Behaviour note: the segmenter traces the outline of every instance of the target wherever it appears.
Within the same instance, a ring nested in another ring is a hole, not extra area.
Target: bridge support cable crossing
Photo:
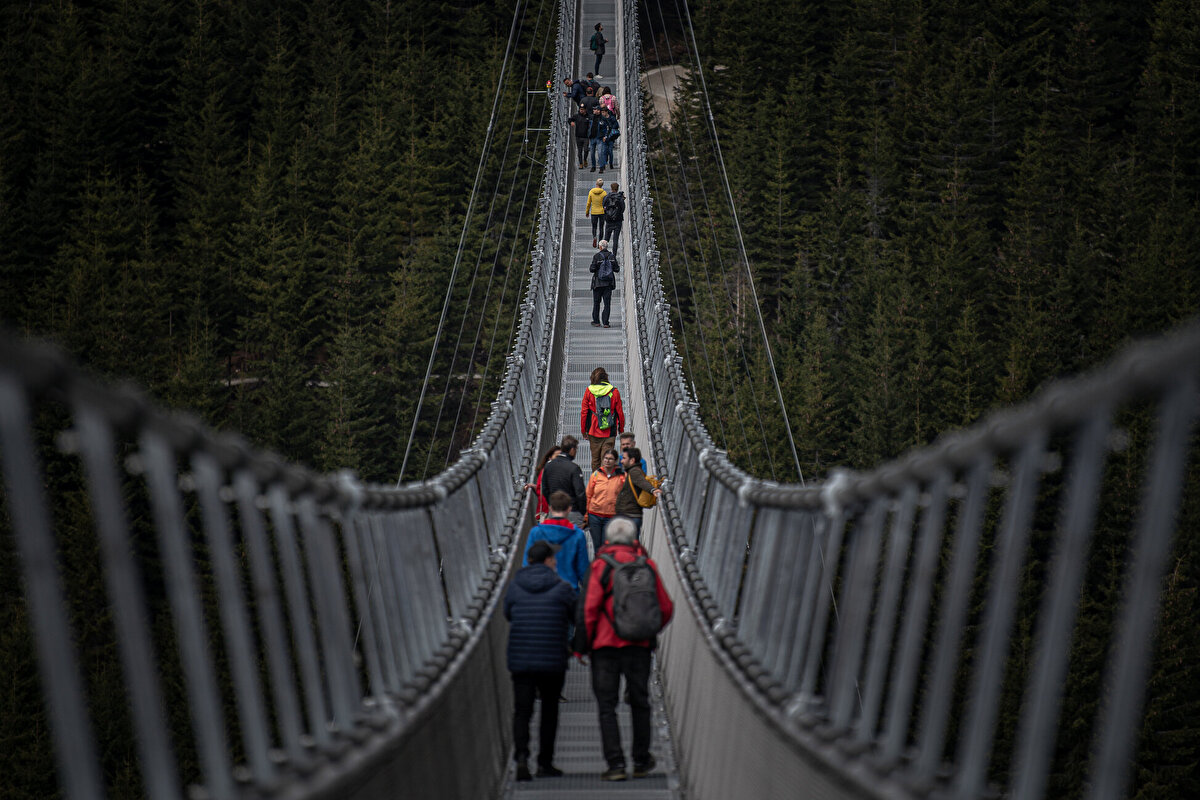
[[[888,463],[809,486],[754,479],[733,465],[708,434],[682,372],[660,274],[641,98],[637,2],[617,0],[623,128],[621,179],[628,196],[621,323],[629,342],[626,376],[631,423],[665,489],[657,510],[647,514],[642,535],[679,607],[657,656],[684,792],[688,798],[793,798],[799,789],[826,798],[1045,797],[1063,727],[1068,662],[1084,616],[1105,629],[1091,729],[1088,797],[1105,800],[1125,795],[1156,649],[1164,579],[1178,532],[1197,527],[1200,321],[1129,349],[1109,364]],[[573,418],[558,404],[577,397],[563,346],[571,302],[565,216],[573,206],[564,103],[555,102],[529,277],[501,387],[482,432],[452,466],[434,478],[400,488],[364,485],[347,475],[320,476],[152,405],[134,390],[97,382],[50,348],[0,335],[0,502],[25,596],[22,613],[37,661],[62,793],[70,800],[110,795],[105,757],[115,740],[134,741],[139,782],[150,797],[391,797],[400,785],[417,797],[494,798],[502,789],[510,758],[511,696],[503,658],[505,627],[495,610],[533,512],[522,486],[555,431],[545,420]],[[1127,550],[1132,563],[1114,566],[1120,593],[1112,619],[1097,620],[1087,606],[1089,560]],[[117,677],[128,703],[127,719],[103,720],[114,741],[98,741],[103,703],[83,675],[98,666]],[[577,4],[560,3],[554,83],[573,74]],[[82,609],[111,614],[111,640],[97,644],[81,635]],[[86,583],[64,569],[91,559],[105,579]],[[1016,708],[1016,737],[997,732],[1000,707]]]
[[[558,411],[542,389],[553,383],[568,145],[564,109],[554,103],[530,269],[501,386],[482,433],[452,466],[434,478],[397,489],[363,484],[348,475],[320,476],[251,448],[236,436],[215,433],[184,416],[160,411],[131,389],[106,385],[73,366],[56,350],[0,335],[0,454],[4,462],[3,506],[24,559],[20,577],[29,598],[29,633],[36,646],[62,793],[71,800],[90,800],[111,794],[95,710],[113,698],[90,695],[80,676],[98,655],[83,645],[70,604],[111,609],[117,677],[131,708],[123,742],[137,741],[135,760],[143,792],[149,797],[391,797],[400,785],[415,796],[474,799],[498,794],[509,762],[511,691],[504,666],[504,620],[493,614],[532,510],[524,485],[545,437],[544,416]],[[65,584],[62,562],[76,563],[98,538],[104,588]],[[558,9],[554,82],[571,75],[566,36],[575,29],[575,8],[569,2]],[[84,508],[60,477],[78,472],[92,502]],[[121,731],[122,722],[105,720],[104,729]]]
[[[1141,721],[1140,709],[1152,656],[1166,552],[1178,531],[1197,520],[1179,520],[1182,493],[1199,491],[1185,465],[1196,457],[1194,409],[1200,360],[1200,323],[1138,346],[1091,375],[1055,385],[1025,404],[864,474],[841,473],[837,481],[810,487],[756,480],[735,467],[708,436],[681,372],[658,265],[637,71],[629,67],[622,77],[629,195],[635,198],[627,225],[633,248],[639,350],[651,448],[667,490],[649,535],[657,557],[674,561],[678,589],[694,615],[679,614],[663,636],[662,661],[668,709],[677,737],[682,787],[689,797],[792,797],[798,785],[824,797],[978,797],[1018,790],[1021,797],[1045,797],[1048,758],[1064,735],[1057,712],[1080,603],[1083,566],[1094,551],[1093,529],[1129,538],[1135,557],[1126,579],[1115,643],[1103,660],[1105,712],[1091,720],[1097,741],[1088,767],[1095,797],[1121,797]],[[1052,551],[1054,575],[1039,609],[1018,608],[1036,553]],[[1003,664],[1014,645],[1018,612],[1022,627],[1035,629],[1033,669],[1014,673]],[[1116,459],[1145,477],[1140,499],[1101,479]],[[994,729],[998,703],[1020,702],[1019,739],[999,742]],[[1131,502],[1140,509],[1136,526],[1120,531],[1096,511],[1115,502]],[[981,625],[960,616],[976,585],[989,587],[981,601]],[[637,4],[625,3],[626,47],[637,48]],[[841,585],[843,614],[836,616],[828,591]],[[1156,416],[1162,421],[1156,437],[1136,426]],[[945,551],[956,552],[950,574],[939,562]],[[964,698],[952,692],[959,680],[971,689]]]

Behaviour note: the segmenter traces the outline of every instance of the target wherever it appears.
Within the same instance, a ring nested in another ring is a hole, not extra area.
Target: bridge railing
[[[504,776],[510,740],[502,633],[492,613],[512,562],[512,550],[529,513],[521,486],[529,478],[540,442],[557,312],[568,149],[563,105],[554,102],[537,232],[519,325],[501,388],[482,433],[453,466],[433,479],[396,489],[362,484],[351,475],[319,476],[153,406],[133,389],[104,385],[73,366],[55,350],[0,335],[0,457],[3,461],[0,544],[18,559],[26,602],[5,612],[30,628],[63,796],[83,800],[138,791],[152,797],[246,797],[391,796],[398,785],[417,796],[477,798],[494,795]],[[560,11],[554,85],[571,74],[576,5],[563,2]]]
[[[623,8],[627,58],[622,83],[639,353],[655,465],[667,481],[661,522],[694,622],[676,620],[664,638],[663,672],[688,797],[792,797],[802,784],[815,796],[905,797],[941,793],[960,798],[982,797],[997,789],[1020,799],[1043,797],[1059,749],[1081,734],[1059,719],[1068,698],[1087,731],[1093,740],[1086,784],[1092,798],[1122,797],[1141,724],[1166,564],[1177,529],[1196,530],[1200,489],[1195,423],[1200,389],[1200,325],[1132,349],[1095,375],[1055,385],[1034,400],[865,474],[839,472],[818,486],[781,485],[750,478],[715,447],[689,397],[672,333],[656,250],[638,59],[637,3],[629,0]],[[1088,689],[1068,680],[1068,661],[1093,645],[1103,681]],[[1088,604],[1087,633],[1080,630],[1080,602]]]

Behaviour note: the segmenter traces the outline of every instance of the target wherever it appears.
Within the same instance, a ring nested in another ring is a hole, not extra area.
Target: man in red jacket
[[[609,381],[605,367],[596,367],[590,375],[590,384],[584,391],[581,408],[581,431],[588,438],[591,454],[591,474],[600,468],[603,453],[614,446],[616,435],[625,430],[625,421],[620,393]]]
[[[612,567],[602,557],[607,555],[624,565],[643,557],[654,574],[662,625],[667,625],[673,613],[673,604],[663,585],[657,567],[637,540],[635,527],[627,518],[616,517],[607,525],[605,533],[606,542],[591,565],[585,585],[582,605],[588,641],[590,645],[593,690],[598,703],[603,752],[608,768],[601,778],[607,781],[625,780],[627,776],[616,711],[621,675],[626,676],[627,700],[631,706],[633,778],[643,778],[652,771],[656,763],[651,751],[651,714],[649,702],[649,680],[651,668],[651,651],[656,645],[656,637],[642,640],[627,640],[617,634],[614,624]]]

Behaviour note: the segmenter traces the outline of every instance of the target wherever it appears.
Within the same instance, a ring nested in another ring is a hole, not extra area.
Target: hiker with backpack
[[[635,528],[629,520],[617,516],[606,526],[606,543],[598,552],[589,569],[580,604],[583,619],[581,625],[577,615],[576,651],[581,653],[590,648],[593,691],[597,701],[603,753],[608,768],[600,777],[606,781],[626,780],[626,761],[621,742],[617,713],[621,676],[625,678],[631,714],[633,778],[642,778],[651,773],[657,763],[651,752],[651,714],[649,700],[649,683],[652,651],[657,644],[657,635],[673,616],[673,603],[664,586],[656,565],[637,541]]]
[[[563,92],[563,96],[569,99],[572,108],[577,108],[581,103],[585,94],[586,87],[580,79],[564,78],[563,82],[567,89]]]
[[[548,541],[538,541],[530,547],[527,555],[528,565],[517,571],[505,594],[502,612],[510,624],[506,660],[513,684],[514,705],[513,718],[514,760],[516,764],[516,781],[532,780],[528,765],[531,721],[535,699],[541,697],[540,745],[538,755],[538,777],[557,777],[563,774],[553,763],[558,721],[559,701],[564,683],[569,655],[564,643],[575,614],[577,592],[556,573],[556,548]]]
[[[591,288],[593,295],[592,327],[610,328],[610,312],[612,292],[616,286],[616,273],[620,271],[620,266],[614,254],[608,250],[608,240],[601,239],[598,244],[600,249],[593,258],[588,270],[592,273]],[[604,309],[601,315],[601,303]]]
[[[596,58],[593,73],[599,75],[601,62],[605,52],[605,46],[608,41],[603,35],[603,27],[601,23],[595,24],[595,32],[592,36],[589,43],[589,49],[596,54]]]
[[[662,493],[658,486],[647,477],[641,465],[643,462],[640,450],[635,447],[626,449],[622,454],[621,464],[625,474],[625,481],[617,495],[615,510],[617,514],[629,518],[635,526],[639,538],[644,509],[654,506]]]
[[[607,108],[601,106],[601,157],[599,173],[603,174],[605,168],[613,166],[613,149],[620,132],[619,124],[616,119]]]
[[[611,88],[607,86],[602,86],[598,98],[601,106],[608,109],[612,113],[613,117],[619,120],[620,116],[618,102],[612,93]]]
[[[584,389],[581,412],[581,430],[589,440],[591,452],[591,471],[595,472],[600,466],[603,453],[614,446],[616,435],[624,430],[625,422],[620,393],[609,381],[606,370],[602,367],[596,367],[590,375],[590,385]]]
[[[614,181],[611,185],[611,191],[603,198],[602,205],[604,209],[606,237],[613,255],[617,252],[619,236],[623,226],[623,220],[625,209],[625,196],[619,189],[619,184]]]

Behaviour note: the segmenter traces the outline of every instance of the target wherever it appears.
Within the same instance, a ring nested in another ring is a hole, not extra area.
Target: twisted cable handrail
[[[120,672],[131,707],[129,738],[137,740],[141,790],[150,797],[181,797],[188,781],[192,797],[273,797],[372,796],[394,791],[397,775],[420,796],[476,798],[496,792],[507,764],[507,721],[498,702],[469,721],[454,715],[455,694],[466,686],[480,697],[503,696],[501,630],[491,615],[513,562],[513,551],[529,511],[523,488],[541,444],[557,317],[568,146],[563,105],[554,103],[528,283],[501,387],[482,432],[452,466],[429,480],[396,488],[362,483],[349,474],[321,475],[253,448],[236,435],[210,431],[189,416],[162,411],[131,386],[108,386],[76,367],[52,347],[0,335],[0,438],[7,509],[19,555],[62,787],[66,798],[103,798],[107,781],[93,730],[95,703],[80,676],[92,654],[81,654],[59,552],[77,552],[96,531],[106,588],[86,601],[112,610]],[[555,84],[571,74],[576,4],[559,3]],[[172,662],[182,668],[187,704],[191,731],[170,727],[165,713]],[[67,477],[82,468],[91,503],[84,507],[65,482],[45,482],[46,469]],[[473,766],[470,774],[442,769],[428,748],[442,745],[442,755]],[[70,508],[65,520],[51,509]]]
[[[697,614],[699,651],[686,633],[669,629],[665,637],[664,682],[690,684],[705,669],[696,662],[703,650],[738,690],[733,696],[706,685],[709,702],[672,704],[673,724],[717,734],[749,704],[760,714],[714,747],[688,735],[678,737],[683,786],[697,797],[719,797],[733,786],[759,797],[790,797],[797,781],[809,781],[813,792],[846,797],[982,796],[1009,788],[1025,799],[1045,796],[1081,593],[1084,567],[1097,530],[1097,508],[1112,496],[1139,509],[1133,527],[1102,535],[1128,537],[1134,554],[1106,662],[1108,705],[1093,721],[1097,735],[1089,785],[1093,797],[1121,797],[1137,737],[1164,568],[1177,523],[1200,386],[1200,324],[1193,323],[1162,339],[1137,345],[1091,375],[1056,383],[1030,401],[862,474],[837,469],[820,485],[783,484],[752,478],[714,445],[687,390],[672,331],[655,242],[639,64],[628,58],[621,85],[625,110],[626,168],[638,338],[653,463],[666,486],[661,518],[687,603]],[[1017,616],[1038,631],[1033,656],[1015,675],[1024,702],[1019,721],[1020,738],[997,743],[997,728]],[[1143,489],[1119,491],[1101,483],[1105,460],[1118,457],[1146,465]],[[1034,547],[1051,552],[1045,574],[1056,576],[1036,609],[1022,607]],[[636,0],[623,3],[627,53],[640,53]],[[1157,409],[1158,428],[1152,435],[1148,420]],[[980,599],[971,594],[978,584],[989,588]]]

